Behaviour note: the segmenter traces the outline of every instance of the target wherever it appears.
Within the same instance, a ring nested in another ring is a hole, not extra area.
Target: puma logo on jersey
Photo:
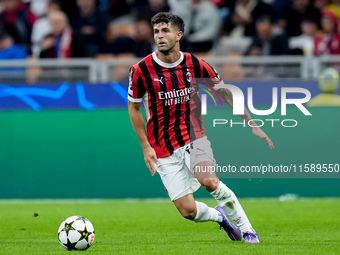
[[[161,79],[154,78],[154,81],[157,81],[161,83],[162,85],[163,83],[163,77],[161,77]]]
[[[206,151],[204,150],[206,149],[202,149],[198,148],[196,149],[202,152]]]

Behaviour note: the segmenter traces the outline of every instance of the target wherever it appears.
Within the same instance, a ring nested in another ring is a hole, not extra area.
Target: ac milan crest
[[[192,73],[188,71],[186,74],[186,78],[188,82],[191,82],[193,78],[192,74],[190,74]]]

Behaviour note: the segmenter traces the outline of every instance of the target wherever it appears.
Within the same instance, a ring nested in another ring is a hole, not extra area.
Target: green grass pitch
[[[69,216],[76,215],[81,215],[88,218],[94,225],[96,233],[94,244],[83,254],[229,254],[233,255],[240,254],[340,254],[340,199],[302,199],[281,202],[276,199],[240,199],[242,204],[261,239],[261,244],[247,244],[243,242],[233,242],[228,237],[219,227],[217,223],[210,222],[204,223],[194,223],[182,218],[170,201],[166,200],[28,200],[0,200],[0,254],[61,254],[80,253],[76,251],[67,251],[60,245],[57,239],[57,231],[61,222]],[[215,201],[211,200],[202,200],[211,206],[215,206]]]

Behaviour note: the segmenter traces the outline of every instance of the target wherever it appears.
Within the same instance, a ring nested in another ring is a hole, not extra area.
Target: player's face
[[[166,54],[166,53],[171,52],[174,50],[176,43],[178,43],[181,38],[183,33],[169,23],[168,24],[164,23],[154,24],[154,39],[157,47],[159,51]]]

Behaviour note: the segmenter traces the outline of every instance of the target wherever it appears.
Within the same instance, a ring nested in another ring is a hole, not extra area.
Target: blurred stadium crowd
[[[340,54],[340,0],[157,0],[0,0],[0,59],[24,59],[28,57],[39,58],[70,58],[91,57],[104,58],[123,55],[138,57],[146,56],[154,50],[152,30],[150,23],[151,17],[158,12],[169,11],[182,16],[186,24],[185,31],[185,36],[181,46],[183,51],[202,53],[234,54],[255,56],[268,55],[304,55],[313,54],[317,56],[335,54]]]

